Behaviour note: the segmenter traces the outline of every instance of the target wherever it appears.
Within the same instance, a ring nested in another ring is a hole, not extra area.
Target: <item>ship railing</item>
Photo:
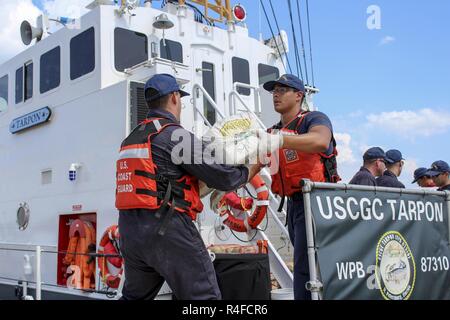
[[[56,246],[23,244],[0,243],[0,252],[18,252],[30,253],[30,255],[24,255],[24,257],[28,256],[28,258],[34,257],[34,268],[30,261],[24,263],[24,273],[23,277],[10,277],[0,276],[0,280],[7,281],[8,283],[22,285],[22,294],[19,298],[26,300],[42,300],[42,288],[45,287],[55,292],[63,292],[69,288],[73,291],[78,291],[85,296],[94,298],[107,297],[111,299],[117,299],[120,295],[123,285],[124,276],[121,282],[118,289],[113,291],[109,290],[104,290],[100,288],[100,282],[101,278],[97,266],[95,269],[96,289],[84,289],[44,282],[42,279],[42,254],[62,254],[85,255],[91,257],[116,257],[119,255],[109,254],[85,253],[58,251]],[[35,288],[35,297],[28,294],[28,288]],[[28,274],[25,270],[28,267]]]
[[[284,260],[270,241],[268,241],[269,245],[269,259],[271,264],[274,268],[273,272],[281,287],[286,288],[292,287],[293,277],[292,273],[287,266]],[[199,115],[209,128],[213,126],[211,124],[206,118],[203,113],[198,107],[197,101],[200,97],[200,91],[222,120],[226,116],[219,109],[216,103],[202,86],[198,84],[194,84],[192,90],[194,113],[195,130],[196,134],[202,133],[198,127]],[[252,109],[250,109],[240,96],[236,89],[239,87],[247,88],[255,91],[255,105],[258,110],[260,110],[260,99],[259,88],[247,84],[235,82],[234,89],[231,93],[230,91],[229,100],[230,105],[229,110],[229,115],[234,115],[237,111],[233,98],[237,98],[248,112],[254,115],[262,129],[266,129],[264,124],[255,113]],[[276,212],[279,206],[279,201],[269,188],[270,205],[268,207],[268,211],[283,235],[287,239],[289,239],[289,234],[287,229]],[[264,240],[270,240],[262,230],[257,230],[256,238]],[[266,181],[271,182],[271,177],[267,169],[263,168],[262,173]],[[283,208],[280,213],[286,219],[286,213]]]
[[[212,125],[204,115],[202,111],[198,108],[198,105],[197,100],[199,99],[200,95],[199,93],[201,92],[204,98],[208,101],[215,111],[220,117],[221,119],[225,118],[225,115],[221,112],[216,103],[208,93],[205,88],[198,84],[194,84],[192,88],[193,103],[194,109],[194,117],[195,133],[198,134],[202,134],[201,130],[199,133],[199,128],[197,128],[198,123],[200,122],[198,116],[200,116],[207,125],[209,128],[213,126]]]

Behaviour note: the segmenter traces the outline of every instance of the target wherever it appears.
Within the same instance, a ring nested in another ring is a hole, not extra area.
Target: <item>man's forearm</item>
[[[312,128],[309,132],[305,134],[295,135],[289,135],[283,136],[283,148],[288,149],[295,150],[307,153],[327,152],[332,136],[330,129],[324,126],[317,126]]]
[[[283,149],[288,149],[295,150],[307,153],[311,153],[324,152],[328,149],[329,141],[326,143],[318,133],[309,133],[308,134],[292,136],[284,136],[283,143]]]

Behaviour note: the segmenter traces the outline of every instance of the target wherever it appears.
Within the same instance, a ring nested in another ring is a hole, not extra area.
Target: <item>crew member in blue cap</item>
[[[404,160],[402,155],[399,150],[392,149],[387,151],[385,160],[386,162],[386,169],[381,176],[376,179],[377,186],[389,187],[396,188],[405,188],[404,184],[399,181],[398,178],[401,175],[404,164]]]
[[[379,147],[374,147],[367,149],[363,156],[363,165],[360,169],[354,176],[348,184],[371,186],[377,186],[376,177],[381,176],[386,168],[386,156],[384,150]]]
[[[195,147],[203,144],[180,125],[181,98],[189,94],[180,89],[175,78],[168,74],[156,74],[145,83],[145,99],[150,110],[145,121],[139,124],[122,143],[117,168],[116,206],[119,210],[119,223],[121,250],[125,265],[125,281],[122,293],[125,300],[146,299],[154,299],[166,280],[177,299],[188,300],[213,300],[221,298],[214,268],[204,243],[193,221],[203,208],[199,192],[199,181],[205,182],[208,187],[224,191],[235,190],[251,179],[260,169],[260,165],[234,167],[217,164],[202,157],[198,160]],[[190,156],[182,155],[178,152],[172,152],[179,142],[179,137],[188,137]],[[175,130],[178,139],[174,139]]]
[[[427,173],[432,179],[435,184],[438,187],[438,191],[450,191],[450,168],[447,162],[441,160],[437,161],[436,161],[432,164],[430,169],[428,169]]]
[[[274,193],[282,197],[279,210],[280,212],[287,196],[287,220],[290,239],[294,247],[294,299],[299,300],[311,299],[311,294],[305,287],[306,282],[309,281],[309,272],[304,207],[301,182],[302,178],[320,182],[336,182],[340,180],[337,172],[335,143],[331,121],[323,112],[303,110],[302,105],[305,94],[305,88],[303,82],[296,76],[289,74],[285,74],[278,79],[264,83],[264,88],[273,94],[274,109],[281,115],[281,121],[268,130],[269,134],[265,133],[260,135],[260,145],[264,145],[264,140],[280,139],[278,152],[271,155],[272,162],[278,161],[278,172],[272,174],[272,183],[271,188]]]
[[[431,188],[436,187],[436,186],[432,179],[427,173],[428,169],[423,167],[419,167],[421,168],[417,168],[414,172],[414,179],[411,184],[417,183],[422,188]]]

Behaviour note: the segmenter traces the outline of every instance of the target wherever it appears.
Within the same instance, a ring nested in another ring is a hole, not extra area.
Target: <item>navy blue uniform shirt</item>
[[[447,185],[438,189],[438,191],[450,191],[450,184],[448,185]]]
[[[295,299],[310,299],[311,297],[310,292],[305,289],[306,282],[309,281],[309,273],[307,249],[307,243],[304,210],[304,204],[302,192],[297,192],[287,199],[287,215],[288,229],[291,242],[294,246],[294,295]],[[312,128],[316,126],[323,125],[330,129],[330,130],[333,135],[333,130],[331,122],[328,117],[323,112],[313,111],[305,115],[301,124],[297,129],[297,133],[301,134],[305,134]],[[333,153],[333,144],[331,140],[326,154],[329,155]],[[281,121],[272,128],[274,129],[282,129]]]
[[[200,157],[203,152],[204,146],[200,140],[195,137],[192,133],[181,127],[181,126],[168,126],[152,139],[152,154],[153,160],[158,168],[160,174],[175,179],[179,178],[187,172],[205,183],[208,187],[224,191],[231,191],[237,189],[247,182],[249,172],[247,167],[243,166],[230,166],[219,164],[215,164]],[[176,130],[183,130],[182,137],[190,137],[192,156],[190,163],[183,163],[183,157],[176,151],[172,156],[172,150],[180,141],[172,141],[172,133]],[[162,109],[151,109],[146,118],[156,117],[169,119],[179,124],[174,115]],[[177,163],[181,163],[179,166],[173,163],[172,159]],[[197,159],[203,159],[199,164]],[[196,162],[194,162],[194,154],[195,158]]]
[[[361,167],[360,169],[351,180],[349,184],[359,185],[372,186],[377,186],[376,179],[369,170],[364,167]]]
[[[405,188],[404,184],[400,182],[395,174],[388,170],[385,170],[382,176],[378,177],[376,180],[377,186],[387,187],[398,188]]]

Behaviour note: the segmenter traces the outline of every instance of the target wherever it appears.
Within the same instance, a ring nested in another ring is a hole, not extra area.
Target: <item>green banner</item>
[[[373,191],[331,190],[313,189],[310,194],[311,208],[314,225],[320,280],[323,284],[322,299],[381,299],[394,300],[417,299],[450,299],[450,255],[448,207],[444,196],[432,195],[418,195]]]

